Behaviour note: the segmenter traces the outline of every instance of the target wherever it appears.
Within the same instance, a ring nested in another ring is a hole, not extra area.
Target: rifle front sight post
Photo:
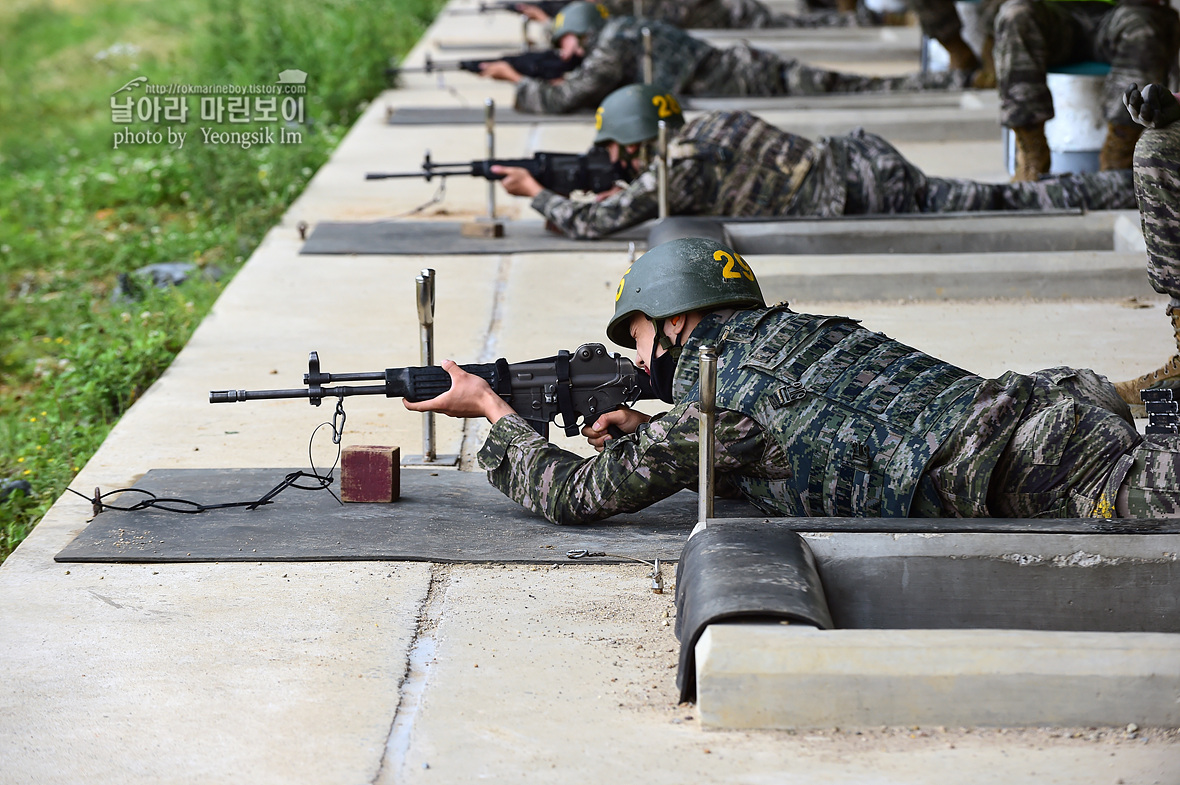
[[[487,159],[491,161],[495,160],[494,117],[495,107],[493,99],[489,98],[485,100],[485,117],[487,141]],[[495,180],[489,180],[487,203],[489,221],[495,222],[495,207],[496,185]]]

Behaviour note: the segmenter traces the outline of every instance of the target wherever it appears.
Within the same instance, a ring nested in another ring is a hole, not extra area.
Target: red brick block
[[[359,445],[344,447],[342,451],[340,479],[341,501],[348,502],[389,503],[400,497],[400,447]]]

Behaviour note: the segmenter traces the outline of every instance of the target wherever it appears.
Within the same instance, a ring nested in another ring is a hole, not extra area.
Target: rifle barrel
[[[312,398],[310,397],[322,398],[359,395],[386,395],[386,385],[354,387],[341,385],[329,387],[267,390],[232,390],[210,391],[209,396],[209,403],[226,403],[273,399]]]

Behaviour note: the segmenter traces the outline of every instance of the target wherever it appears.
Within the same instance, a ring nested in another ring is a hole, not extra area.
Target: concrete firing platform
[[[1079,728],[982,731],[932,727],[781,732],[703,731],[697,707],[676,705],[672,594],[652,595],[644,565],[454,566],[394,563],[151,565],[59,565],[51,560],[86,524],[89,504],[66,494],[0,569],[0,759],[5,783],[369,782],[573,781],[874,783],[1171,782],[1180,766],[1180,736],[1171,731]],[[288,400],[211,408],[205,394],[214,387],[266,388],[303,374],[311,348],[341,371],[418,363],[414,276],[427,265],[437,269],[436,356],[465,361],[537,357],[602,336],[626,255],[591,252],[480,257],[300,257],[299,221],[383,219],[428,200],[434,184],[365,184],[364,171],[416,168],[428,146],[439,161],[482,158],[482,128],[392,130],[384,122],[384,103],[455,105],[456,94],[432,87],[385,94],[373,104],[242,269],[168,371],[128,412],[73,482],[78,489],[123,487],[152,468],[262,467],[303,462],[311,433],[330,413]],[[1172,351],[1161,299],[821,302],[793,298],[796,309],[843,314],[986,375],[1070,363],[1124,378],[1157,366]],[[419,445],[421,419],[393,402],[350,399],[345,444]],[[998,141],[993,165],[976,142],[908,142],[903,152],[929,171],[1003,177]],[[583,150],[593,130],[543,124],[497,134],[502,155],[540,149]],[[487,424],[439,419],[438,451],[459,454],[469,470]],[[486,182],[451,180],[446,201],[427,212],[482,213]],[[511,91],[477,81],[463,100],[481,106],[484,94],[511,102]],[[426,34],[474,35],[478,28],[445,16]],[[588,455],[584,442],[557,437],[557,444]],[[501,209],[522,213],[528,205],[501,198]],[[778,261],[756,268],[773,279]]]

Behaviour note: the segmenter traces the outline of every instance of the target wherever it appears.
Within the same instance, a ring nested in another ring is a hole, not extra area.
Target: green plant
[[[0,479],[27,479],[32,485],[32,495],[17,493],[0,503],[0,560],[18,545],[102,442],[117,419],[171,362],[235,271],[301,190],[382,85],[387,58],[407,51],[436,13],[442,0],[172,0],[95,0],[70,10],[39,0],[12,0],[0,9],[0,236]],[[156,83],[268,85],[286,68],[300,68],[310,74],[300,143],[240,146],[187,143],[181,150],[164,145],[113,146],[110,94],[138,74]],[[199,275],[176,289],[140,291],[135,302],[114,301],[119,277],[153,262],[187,261],[218,277]]]

